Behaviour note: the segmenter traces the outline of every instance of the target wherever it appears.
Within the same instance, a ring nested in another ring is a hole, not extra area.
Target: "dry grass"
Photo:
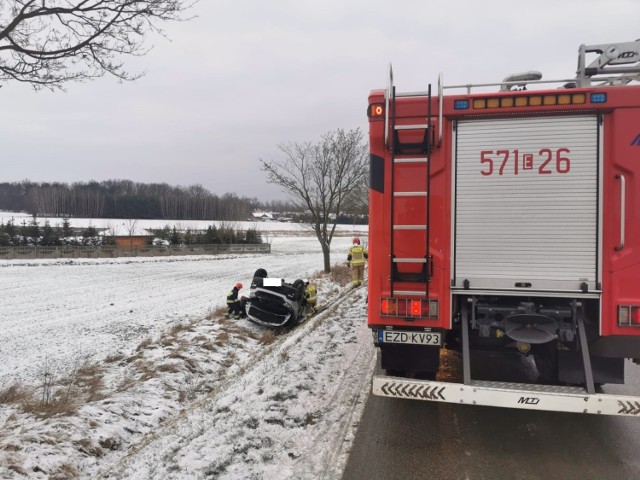
[[[172,336],[176,336],[182,332],[186,331],[188,332],[192,332],[194,328],[194,323],[193,321],[187,324],[183,323],[177,323],[173,325],[170,329],[168,333],[168,335]]]
[[[104,360],[105,363],[117,363],[122,361],[126,358],[125,355],[121,354],[117,354],[115,355],[111,355],[106,357]]]
[[[149,348],[153,345],[153,341],[151,338],[147,338],[144,340],[137,346],[136,351],[139,352],[145,349]]]
[[[234,351],[230,351],[227,356],[222,363],[222,366],[226,368],[230,368],[238,359],[238,358]]]
[[[16,458],[12,456],[5,457],[6,466],[9,470],[14,472],[18,475],[28,476],[28,474],[26,470],[22,466],[20,461]]]
[[[227,312],[229,308],[225,306],[221,306],[216,308],[209,313],[206,318],[208,320],[213,320],[220,317],[224,316]]]
[[[269,345],[275,342],[277,338],[277,336],[274,331],[270,330],[266,330],[268,331],[263,332],[259,339],[259,343],[262,345]]]
[[[93,364],[91,365],[83,365],[76,373],[76,384],[81,389],[86,401],[90,402],[100,400],[105,398],[104,389],[104,380],[103,382],[104,369],[101,365]]]
[[[17,384],[13,384],[8,388],[0,392],[0,404],[21,404],[26,401],[31,399],[32,393]]]
[[[169,353],[167,357],[173,359],[178,359],[182,360],[186,359],[185,354],[184,356],[184,351],[179,349],[176,349]]]
[[[157,370],[161,372],[174,373],[179,373],[181,369],[177,364],[173,363],[165,363],[157,366]]]
[[[157,372],[155,367],[156,367],[154,363],[150,361],[142,359],[138,359],[134,365],[139,372],[141,376],[137,379],[141,381],[146,381],[157,377]]]
[[[59,415],[64,416],[68,416],[76,414],[78,411],[78,406],[68,401],[61,399],[57,397],[49,403],[45,403],[35,400],[20,405],[23,412],[44,419]]]
[[[42,374],[43,382],[37,387],[25,387],[15,384],[0,392],[0,404],[13,404],[19,407],[24,413],[31,414],[40,418],[47,418],[58,415],[72,415],[77,413],[79,406],[84,403],[104,399],[104,384],[103,380],[104,368],[98,364],[87,364],[73,370],[67,378],[58,379],[54,377],[45,363]]]
[[[230,338],[229,334],[225,331],[226,332],[220,332],[216,338],[215,343],[218,347],[220,347],[224,346],[229,339]]]
[[[128,378],[123,379],[117,387],[116,390],[117,393],[120,393],[128,391],[135,386],[137,382],[136,381],[135,379],[131,377],[126,377]]]
[[[78,478],[80,473],[76,467],[71,464],[66,463],[57,467],[56,470],[52,471],[49,476],[49,480],[69,480]]]
[[[332,281],[338,284],[343,287],[349,285],[352,281],[352,271],[346,265],[342,264],[337,264],[332,267],[330,274]]]

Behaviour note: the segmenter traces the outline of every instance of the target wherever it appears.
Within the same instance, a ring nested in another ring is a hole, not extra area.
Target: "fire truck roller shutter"
[[[455,226],[454,280],[456,288],[467,286],[472,289],[582,290],[585,282],[590,291],[596,289],[598,261],[598,220],[599,124],[597,116],[589,114],[577,116],[553,116],[459,121],[456,133]]]

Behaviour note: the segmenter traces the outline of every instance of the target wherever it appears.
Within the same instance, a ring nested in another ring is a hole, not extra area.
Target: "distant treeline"
[[[24,219],[19,223],[10,220],[5,223],[0,221],[0,246],[52,246],[75,245],[97,245],[114,244],[114,239],[108,230],[101,232],[96,228],[90,225],[84,228],[74,228],[68,218],[64,218],[62,225],[52,226],[47,219],[42,226],[35,217],[28,221]],[[148,241],[168,245],[231,244],[262,244],[263,240],[261,233],[255,228],[244,230],[238,230],[229,225],[223,223],[218,226],[210,225],[204,230],[195,230],[187,229],[183,231],[167,226],[161,229],[150,230],[156,237],[149,236]]]
[[[0,183],[0,210],[23,211],[39,216],[61,217],[99,218],[171,219],[176,220],[222,220],[235,221],[248,219],[254,210],[261,209],[278,212],[290,211],[292,207],[285,202],[278,201],[268,202],[260,202],[255,198],[240,197],[230,192],[219,197],[198,184],[186,187],[169,185],[165,183],[139,183],[127,180],[108,180],[103,182],[53,183],[36,183],[28,181],[5,183]]]

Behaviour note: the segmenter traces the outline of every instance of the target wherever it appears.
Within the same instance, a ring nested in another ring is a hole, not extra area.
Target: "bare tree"
[[[367,146],[363,141],[363,136],[360,129],[346,131],[338,129],[322,136],[318,143],[288,143],[279,145],[279,149],[284,153],[285,159],[268,162],[260,159],[262,169],[267,175],[267,181],[280,186],[291,195],[293,203],[306,210],[310,216],[310,225],[321,245],[324,258],[324,271],[328,273],[331,269],[330,258],[330,245],[334,235],[338,218],[346,206],[354,191],[360,187],[368,175],[368,159]]]
[[[123,80],[134,80],[141,74],[131,74],[124,69],[121,57],[128,55],[141,56],[149,50],[144,37],[150,32],[164,34],[158,25],[167,21],[185,20],[181,15],[198,0],[1,0],[0,5],[0,83],[12,80],[31,84],[36,90],[41,88],[62,89],[64,84],[70,81],[81,81],[102,76],[107,73]]]

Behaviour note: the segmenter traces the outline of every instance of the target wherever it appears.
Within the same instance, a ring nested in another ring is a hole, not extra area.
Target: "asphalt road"
[[[640,480],[640,418],[632,418],[533,411],[384,398],[370,394],[342,480],[388,480],[439,479],[472,480]],[[525,381],[535,375],[535,368],[530,360],[515,356],[480,353],[473,357],[472,379],[493,377],[492,373],[507,364],[513,366],[503,379],[507,381]],[[604,386],[604,393],[640,394],[640,366],[629,363],[626,369],[626,386]],[[459,369],[459,358],[452,353],[443,358],[447,377]]]

